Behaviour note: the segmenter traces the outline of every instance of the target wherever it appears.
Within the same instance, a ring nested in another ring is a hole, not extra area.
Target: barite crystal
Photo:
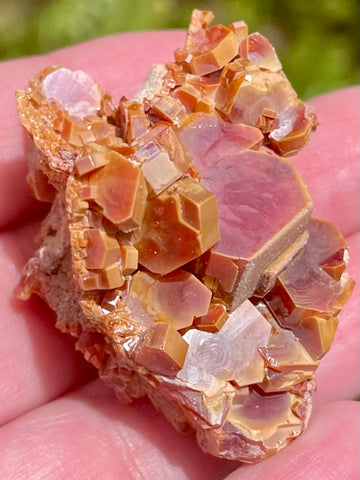
[[[40,231],[40,248],[24,269],[20,295],[24,300],[34,293],[40,295],[57,312],[57,328],[78,338],[77,347],[98,369],[100,375],[124,403],[145,395],[180,430],[195,430],[200,446],[210,454],[246,462],[256,462],[277,453],[306,428],[311,410],[311,398],[315,385],[314,372],[331,345],[338,324],[337,315],[349,297],[354,283],[344,271],[349,258],[345,241],[332,224],[311,217],[312,199],[289,157],[302,148],[317,125],[316,113],[297,98],[269,41],[259,33],[249,33],[245,22],[211,26],[213,13],[194,10],[185,46],[176,50],[174,61],[153,69],[142,90],[133,100],[122,97],[115,107],[109,94],[85,73],[54,65],[35,76],[27,89],[18,90],[17,99],[21,120],[34,142],[29,155],[29,184],[37,199],[53,203]]]

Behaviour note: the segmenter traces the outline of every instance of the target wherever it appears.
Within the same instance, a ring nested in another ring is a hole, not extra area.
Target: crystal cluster
[[[57,312],[57,327],[77,337],[77,346],[123,402],[146,394],[179,430],[195,430],[201,448],[215,455],[252,463],[276,453],[305,429],[310,413],[315,370],[334,339],[338,314],[351,293],[353,282],[344,271],[348,257],[345,241],[332,224],[311,217],[312,199],[288,157],[301,149],[316,126],[316,114],[297,98],[269,41],[259,33],[249,34],[245,22],[210,26],[213,13],[194,10],[185,46],[176,50],[174,62],[155,67],[135,99],[121,98],[118,107],[88,74],[52,65],[31,80],[29,88],[16,92],[21,121],[33,139],[28,180],[36,199],[53,203],[40,231],[40,248],[24,269],[21,298],[37,293]]]

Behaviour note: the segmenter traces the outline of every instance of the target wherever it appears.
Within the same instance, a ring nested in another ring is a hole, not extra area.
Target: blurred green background
[[[202,1],[178,0],[4,0],[0,0],[0,60],[42,53],[96,37],[117,32],[171,28],[186,28],[193,8],[214,10],[217,22],[228,24],[236,20],[246,20],[251,32],[259,31],[269,38],[275,47],[283,64],[284,70],[301,97],[305,98],[359,82],[359,0],[225,0]]]

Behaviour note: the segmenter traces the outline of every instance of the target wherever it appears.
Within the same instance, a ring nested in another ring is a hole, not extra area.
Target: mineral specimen
[[[185,46],[175,51],[175,61],[154,68],[142,91],[132,100],[123,97],[115,108],[109,93],[102,91],[96,82],[85,73],[54,65],[31,79],[29,88],[16,92],[21,121],[33,139],[28,180],[36,198],[53,204],[40,232],[41,246],[25,267],[20,296],[25,299],[36,292],[57,312],[57,327],[78,338],[77,346],[123,402],[146,394],[179,430],[195,430],[201,448],[214,455],[254,463],[279,451],[302,432],[309,421],[315,370],[332,343],[337,325],[337,316],[350,294],[354,283],[344,271],[348,257],[346,243],[333,225],[311,217],[312,201],[301,178],[288,158],[304,146],[317,123],[315,113],[297,98],[269,41],[258,33],[249,34],[245,22],[211,26],[212,13],[194,10]]]

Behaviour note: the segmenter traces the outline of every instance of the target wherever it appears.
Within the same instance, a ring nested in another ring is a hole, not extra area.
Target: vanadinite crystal
[[[348,256],[345,240],[329,222],[311,218],[312,200],[301,178],[288,158],[304,146],[317,123],[315,112],[297,98],[269,41],[259,33],[249,34],[245,22],[211,26],[212,13],[194,10],[185,46],[175,51],[175,61],[155,68],[135,99],[121,98],[118,107],[88,74],[58,66],[50,67],[31,79],[29,88],[16,92],[21,121],[33,139],[28,180],[36,198],[53,204],[41,228],[41,247],[24,269],[21,297],[25,299],[36,292],[57,312],[57,327],[79,338],[76,345],[123,402],[146,394],[178,429],[194,430],[202,448],[211,454],[252,463],[274,454],[302,432],[309,421],[315,370],[334,339],[338,314],[351,293],[353,282],[344,271]]]

